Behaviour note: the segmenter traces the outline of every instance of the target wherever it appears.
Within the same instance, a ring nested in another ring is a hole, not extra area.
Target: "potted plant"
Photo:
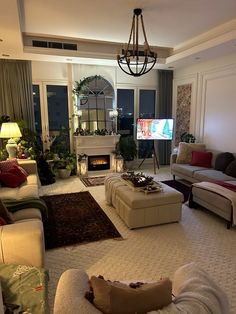
[[[76,158],[75,154],[72,154],[68,152],[67,153],[61,154],[59,154],[58,158],[54,159],[53,162],[53,169],[57,172],[59,177],[65,179],[63,178],[67,178],[72,174],[70,173],[75,172],[76,166]]]
[[[190,134],[191,133],[184,132],[185,133],[181,134],[180,138],[182,143],[183,142],[190,143],[195,143],[196,139],[194,135]]]
[[[137,148],[136,143],[131,135],[126,137],[121,137],[119,142],[117,143],[116,150],[116,154],[118,155],[120,154],[123,158],[125,163],[125,167],[128,169],[132,169],[134,166],[134,160],[137,155]]]

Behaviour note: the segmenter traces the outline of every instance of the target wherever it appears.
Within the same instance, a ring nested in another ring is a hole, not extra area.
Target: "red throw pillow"
[[[17,166],[18,165],[17,160],[16,158],[12,159],[11,159],[3,161],[0,162],[0,170],[4,172],[6,172],[14,166]]]
[[[0,218],[0,226],[6,225],[7,224],[5,220],[1,217]]]
[[[14,188],[19,186],[24,182],[26,181],[27,176],[24,174],[22,172],[17,166],[13,166],[8,172],[4,172],[0,173],[0,180],[5,186]]]
[[[211,168],[212,154],[211,152],[193,151],[192,152],[192,158],[191,165],[194,166],[198,166],[202,167]]]
[[[27,178],[28,174],[24,168],[18,165],[16,166]]]

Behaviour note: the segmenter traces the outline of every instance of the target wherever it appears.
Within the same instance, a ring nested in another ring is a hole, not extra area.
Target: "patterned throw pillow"
[[[192,159],[192,151],[205,151],[206,147],[205,148],[205,144],[199,143],[190,143],[180,142],[179,144],[177,157],[176,162],[176,163],[181,164],[190,164]]]

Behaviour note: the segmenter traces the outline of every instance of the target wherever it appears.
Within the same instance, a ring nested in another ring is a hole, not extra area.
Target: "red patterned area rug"
[[[94,177],[81,177],[80,179],[82,182],[86,187],[97,186],[104,185],[105,176],[98,176]]]
[[[44,218],[44,225],[45,245],[46,249],[52,249],[71,245],[91,242],[114,238],[122,240],[122,238],[120,234],[107,216],[89,192],[84,192],[72,193],[66,194],[45,196],[41,197],[46,203],[48,208],[48,218]]]

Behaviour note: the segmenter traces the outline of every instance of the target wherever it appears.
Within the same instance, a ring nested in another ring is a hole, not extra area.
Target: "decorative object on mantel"
[[[105,129],[98,129],[94,131],[91,131],[88,129],[77,128],[73,135],[78,136],[91,136],[96,135],[100,136],[111,135],[116,135],[117,133],[113,131],[109,131],[109,132]]]
[[[126,49],[122,49],[122,55],[118,55],[117,58],[118,64],[122,71],[129,75],[137,77],[147,73],[153,68],[156,62],[157,57],[157,53],[152,51],[151,50],[147,40],[143,19],[142,10],[143,9],[137,8],[132,12],[134,12],[132,22],[131,30],[128,43]],[[141,21],[141,26],[145,42],[143,48],[139,47],[139,16]],[[131,42],[132,39],[132,44]]]
[[[109,116],[112,120],[112,132],[114,133],[116,132],[115,127],[115,120],[117,119],[118,115],[118,110],[114,109],[110,111],[109,112]]]

